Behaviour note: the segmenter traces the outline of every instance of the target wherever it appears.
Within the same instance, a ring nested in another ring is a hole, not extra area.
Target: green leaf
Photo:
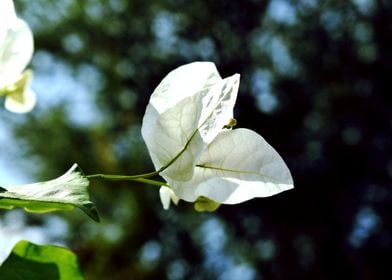
[[[53,180],[26,185],[18,186],[6,189],[4,188],[0,188],[0,208],[11,209],[15,207],[21,207],[29,212],[42,213],[60,210],[72,210],[76,207],[80,208],[83,211],[91,218],[98,223],[99,219],[98,213],[94,205],[90,200],[87,188],[89,185],[89,181],[85,176],[76,163],[65,174]]]
[[[70,279],[75,280],[83,280],[84,278],[81,273],[78,263],[76,255],[67,249],[61,247],[49,245],[38,245],[25,241],[20,241],[15,246],[9,257],[5,261],[0,268],[0,278],[8,280],[66,280]]]

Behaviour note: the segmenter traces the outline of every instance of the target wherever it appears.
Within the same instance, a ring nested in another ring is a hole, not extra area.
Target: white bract
[[[36,95],[29,87],[31,76],[31,71],[27,71],[23,72],[30,61],[32,57],[34,47],[33,44],[33,34],[26,22],[16,16],[15,10],[12,0],[1,0],[0,3],[0,95],[5,95],[5,108],[10,111],[17,113],[25,113],[31,111],[36,102]]]
[[[94,205],[90,200],[87,189],[89,185],[89,181],[80,169],[77,164],[74,164],[66,173],[59,177],[52,180],[25,185],[4,188],[0,186],[0,208],[11,209],[15,207],[21,207],[30,212],[35,212],[42,213],[60,210],[71,210],[76,207],[80,208],[82,210],[94,220],[99,221],[98,213]]]
[[[231,129],[233,123],[233,108],[236,100],[239,84],[239,77],[238,73],[222,80],[213,62],[195,62],[180,67],[169,73],[161,82],[152,94],[143,120],[142,133],[154,165],[162,177],[168,182],[170,189],[164,186],[160,193],[163,206],[167,209],[171,198],[174,196],[189,202],[194,202],[203,197],[224,204],[236,204],[257,197],[266,197],[293,188],[293,181],[288,168],[277,152],[258,134],[248,129]]]
[[[165,210],[169,209],[171,200],[176,206],[178,204],[179,200],[179,199],[175,194],[172,189],[166,186],[162,186],[160,189],[159,194],[160,194],[160,198],[162,205]]]

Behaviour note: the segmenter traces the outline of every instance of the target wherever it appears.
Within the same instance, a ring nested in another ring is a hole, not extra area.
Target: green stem
[[[86,177],[89,179],[103,179],[113,181],[136,181],[150,184],[160,186],[170,186],[165,182],[148,179],[147,178],[153,177],[159,175],[159,173],[168,167],[169,166],[165,166],[163,167],[157,171],[142,174],[134,175],[121,175],[103,174],[99,174],[87,175]]]
[[[152,177],[159,175],[159,172],[161,171],[154,171],[156,172],[144,173],[146,174],[132,175],[117,175],[105,174],[101,174],[87,175],[86,177],[90,179],[103,179],[115,181],[122,181],[140,179]]]
[[[90,175],[85,176],[89,179],[103,179],[113,181],[135,181],[149,184],[159,186],[168,186],[167,182],[163,182],[155,180],[147,179],[147,177],[151,177],[157,175],[156,172],[154,172],[150,173],[137,175],[128,176],[120,175],[98,174]]]
[[[134,179],[134,181],[136,181],[152,185],[161,186],[165,186],[169,187],[169,185],[165,182],[158,181],[149,179],[139,178],[141,179]]]

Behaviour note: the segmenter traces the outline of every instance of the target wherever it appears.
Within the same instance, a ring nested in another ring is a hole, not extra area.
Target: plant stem
[[[165,182],[164,182],[153,180],[142,178],[138,179],[134,179],[134,181],[136,181],[148,184],[159,186],[165,186],[169,187],[169,185]]]
[[[159,186],[170,186],[165,182],[149,179],[147,179],[147,178],[155,176],[159,174],[157,170],[156,172],[147,173],[143,174],[127,176],[125,175],[119,175],[101,174],[87,175],[86,177],[89,179],[103,179],[113,181],[135,181],[149,184]]]
[[[156,172],[144,173],[146,174],[132,175],[119,175],[103,174],[99,174],[87,175],[86,177],[90,179],[103,179],[115,181],[123,181],[139,179],[147,178],[152,177],[159,175],[159,171],[154,171]]]

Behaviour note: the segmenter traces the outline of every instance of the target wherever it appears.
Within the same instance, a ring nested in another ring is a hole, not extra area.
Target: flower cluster
[[[34,47],[33,44],[33,35],[31,30],[25,21],[17,17],[12,0],[1,0],[0,3],[0,96],[5,96],[5,108],[11,112],[20,113],[25,113],[32,110],[36,102],[36,94],[29,88],[29,84],[32,74],[31,70],[25,70],[32,57]]]
[[[169,206],[171,200],[176,203],[180,199],[190,202],[195,202],[195,208],[199,210],[215,210],[219,204],[236,204],[257,197],[266,197],[293,188],[293,182],[289,169],[276,151],[257,133],[248,129],[232,129],[236,122],[233,118],[233,109],[237,96],[240,75],[236,74],[225,79],[221,78],[214,64],[210,62],[195,62],[180,67],[169,73],[161,82],[152,94],[143,119],[142,134],[155,167],[159,173],[167,182],[169,186],[162,186],[160,192],[161,200],[166,210]]]

